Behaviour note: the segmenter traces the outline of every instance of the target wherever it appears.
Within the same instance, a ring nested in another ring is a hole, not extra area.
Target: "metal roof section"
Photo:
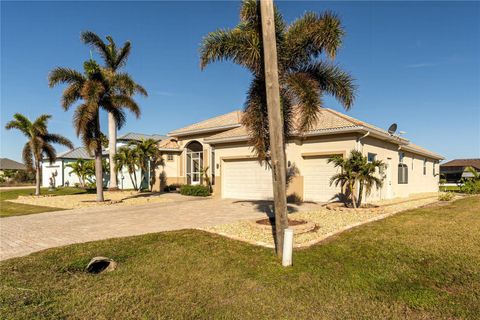
[[[152,139],[155,141],[160,141],[168,138],[167,136],[155,134],[149,135],[150,134],[134,133],[130,132],[130,133],[123,134],[123,135],[117,138],[117,141],[140,141],[145,140]]]

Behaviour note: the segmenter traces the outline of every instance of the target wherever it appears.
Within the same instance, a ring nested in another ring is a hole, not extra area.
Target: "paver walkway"
[[[26,255],[43,249],[71,244],[118,237],[137,235],[155,232],[192,228],[206,227],[259,217],[263,217],[267,214],[271,214],[271,206],[268,202],[256,201],[242,201],[205,198],[191,198],[183,197],[177,194],[165,194],[173,200],[169,202],[132,206],[110,206],[59,211],[4,218],[0,219],[0,260]],[[289,205],[290,211],[298,211],[313,210],[321,205],[307,203],[300,206]]]

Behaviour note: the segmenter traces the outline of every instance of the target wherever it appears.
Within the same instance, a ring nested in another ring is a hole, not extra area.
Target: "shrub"
[[[182,185],[180,184],[171,184],[164,187],[164,192],[171,192],[176,191],[179,187],[180,189]]]
[[[180,189],[180,193],[183,195],[196,196],[200,196],[205,197],[210,195],[211,194],[209,189],[207,186],[199,185],[182,185]]]
[[[480,180],[468,179],[466,179],[464,183],[460,188],[460,190],[462,193],[471,194],[476,194],[480,193]]]
[[[455,196],[454,193],[450,192],[445,192],[447,193],[443,193],[439,194],[438,199],[441,201],[451,201],[454,197]]]
[[[13,178],[14,181],[18,183],[30,183],[35,181],[35,175],[33,172],[29,172],[24,170],[20,170],[16,172]]]

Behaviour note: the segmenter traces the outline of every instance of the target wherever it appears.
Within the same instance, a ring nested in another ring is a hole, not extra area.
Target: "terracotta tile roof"
[[[396,139],[397,143],[401,144],[403,148],[412,152],[417,152],[434,158],[443,159],[443,157],[435,153],[414,144],[403,138],[397,137],[392,137],[386,130],[351,117],[334,110],[326,108],[322,108],[319,113],[317,122],[312,129],[305,133],[307,135],[322,133],[334,133],[343,129],[347,129],[351,128],[352,130],[361,129],[372,130],[378,134],[386,137]],[[210,136],[204,140],[207,142],[215,142],[223,140],[227,141],[244,140],[248,140],[248,133],[245,127],[241,126]],[[294,127],[296,122],[294,119]]]
[[[175,139],[165,139],[158,143],[159,150],[160,149],[180,149],[180,147]]]
[[[0,161],[0,170],[26,170],[26,166],[22,163],[6,158],[1,158]]]
[[[443,164],[440,165],[443,167],[464,167],[471,166],[478,170],[480,170],[480,158],[478,159],[455,159],[447,162]]]
[[[444,159],[442,156],[429,150],[419,146],[410,142],[408,142],[408,144],[404,146],[402,146],[403,149],[415,152],[426,155],[428,156],[428,155],[438,159]]]
[[[338,129],[342,128],[355,127],[361,125],[354,122],[355,119],[345,116],[333,110],[324,108],[319,112],[318,119],[316,124],[309,132],[313,133],[315,132],[332,129]],[[236,128],[225,131],[209,137],[205,140],[208,141],[222,139],[244,138],[248,138],[248,134],[245,127],[241,126]],[[294,127],[296,122],[294,119]]]
[[[212,118],[196,123],[190,125],[173,131],[168,134],[172,136],[180,135],[188,133],[194,133],[200,131],[205,131],[221,129],[221,128],[239,126],[241,118],[242,112],[239,110],[237,110],[232,112]]]

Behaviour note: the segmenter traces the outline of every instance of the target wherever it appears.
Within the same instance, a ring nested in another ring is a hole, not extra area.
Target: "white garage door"
[[[330,186],[330,178],[339,171],[331,163],[327,163],[329,157],[319,157],[305,158],[303,172],[302,172],[304,179],[304,200],[307,201],[324,202],[334,200],[335,195],[340,192],[340,187]]]
[[[273,199],[271,170],[260,165],[257,160],[237,160],[235,161],[224,161],[222,171],[222,197],[225,198],[239,199],[258,200]]]

